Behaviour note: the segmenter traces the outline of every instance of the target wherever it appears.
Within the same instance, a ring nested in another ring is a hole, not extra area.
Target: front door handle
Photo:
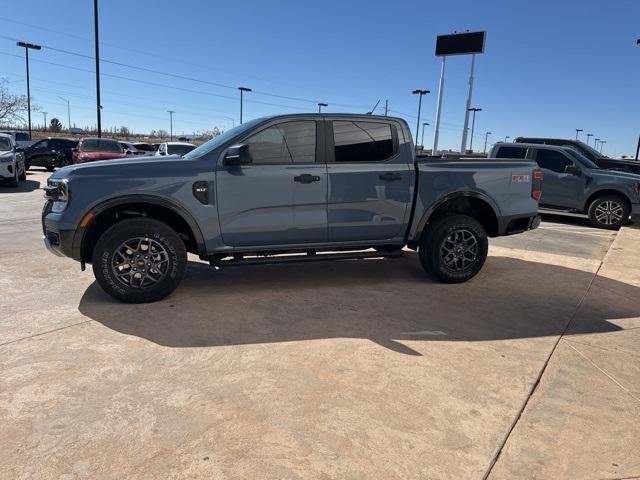
[[[389,172],[379,175],[379,179],[383,180],[384,181],[395,181],[400,180],[402,179],[401,175]]]
[[[300,183],[306,184],[315,182],[320,181],[320,177],[308,174],[302,174],[293,178],[294,181]]]

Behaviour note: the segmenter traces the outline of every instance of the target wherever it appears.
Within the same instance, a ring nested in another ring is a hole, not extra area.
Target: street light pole
[[[639,134],[637,147],[636,151],[635,158],[636,161],[639,160],[640,148],[640,136]],[[640,43],[640,40],[639,41]]]
[[[594,136],[592,135],[594,134],[587,134],[587,140],[586,144],[589,145],[589,141],[590,137]]]
[[[504,142],[506,143],[509,138],[512,138],[509,136],[505,136],[505,138]]]
[[[240,124],[244,123],[243,122],[243,93],[246,92],[251,92],[252,90],[251,88],[243,87],[238,87],[238,90],[240,90]]]
[[[469,111],[473,111],[471,135],[470,144],[469,150],[473,151],[473,138],[474,134],[475,118],[476,112],[481,111],[482,111],[482,108],[477,108],[473,107],[475,108],[469,108]]]
[[[584,129],[575,129],[576,133],[576,135],[575,139],[578,140],[579,131],[580,132],[584,131],[582,130]]]
[[[320,102],[319,104],[318,102],[318,113],[321,113],[321,108],[324,107],[328,107],[328,105],[329,104],[325,103]]]
[[[48,113],[49,112],[42,112],[44,116],[44,130],[46,133],[47,129],[47,124],[46,117]]]
[[[493,133],[489,131],[485,133],[485,138],[483,154],[484,152],[486,155],[486,150],[487,146],[488,136]]]
[[[424,121],[422,130],[421,145],[424,150],[424,140],[425,126],[429,126],[430,124],[428,122],[425,122]]]
[[[414,94],[417,94],[419,97],[419,102],[418,115],[415,140],[417,143],[417,139],[419,135],[420,120],[421,108],[421,100],[423,95],[430,93],[430,90],[417,89],[411,92]]]
[[[598,143],[600,140],[599,138],[595,138],[594,141],[594,149],[597,150],[598,148]]]
[[[603,149],[603,147],[606,142],[607,144],[606,140],[601,140],[600,145],[600,150],[599,150],[602,155]]]
[[[17,42],[17,46],[25,48],[26,73],[27,87],[28,118],[28,125],[29,139],[31,139],[32,128],[31,123],[31,114],[30,91],[30,87],[29,64],[29,55],[28,53],[29,49],[41,50],[41,46],[39,45],[23,42]]]
[[[100,97],[100,83],[99,60],[99,33],[98,10],[98,0],[94,0],[94,23],[95,45],[95,58],[96,80],[96,98],[97,120],[97,135],[99,139],[101,136],[101,109],[102,109]]]
[[[170,141],[173,141],[173,114],[176,112],[172,110],[168,110],[167,112],[169,113],[170,117]]]
[[[224,116],[223,118],[227,119],[232,121],[232,128],[236,127],[235,126],[235,119],[231,118],[233,117]]]

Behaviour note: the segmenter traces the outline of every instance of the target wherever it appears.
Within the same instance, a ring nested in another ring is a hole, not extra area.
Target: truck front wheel
[[[457,283],[467,281],[473,277],[480,271],[486,260],[488,249],[488,241],[486,231],[479,222],[469,216],[461,215],[450,215],[441,217],[428,224],[419,246],[419,258],[424,269],[431,275],[441,281],[449,283]]]
[[[153,219],[143,218],[132,218],[118,222],[105,231],[99,239],[93,251],[92,266],[96,279],[105,292],[117,299],[129,303],[141,303],[152,302],[163,299],[176,289],[184,275],[187,263],[187,252],[184,244],[176,232],[164,223]]]

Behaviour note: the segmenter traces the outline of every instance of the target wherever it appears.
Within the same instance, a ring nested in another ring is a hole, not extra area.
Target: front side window
[[[391,125],[386,123],[343,121],[333,121],[335,162],[378,162],[387,160],[395,154],[393,137]]]
[[[33,145],[34,150],[35,149],[44,149],[48,148],[49,144],[49,141],[47,140],[43,140],[39,142]]]
[[[297,121],[283,123],[269,127],[252,136],[245,141],[253,164],[276,164],[315,163],[316,141],[316,121]]]
[[[517,147],[499,147],[496,157],[497,158],[522,159],[526,157],[527,148]]]
[[[559,173],[564,173],[566,166],[573,165],[573,162],[567,157],[559,151],[543,149],[538,149],[536,157],[536,162],[538,163],[539,167],[545,169]]]

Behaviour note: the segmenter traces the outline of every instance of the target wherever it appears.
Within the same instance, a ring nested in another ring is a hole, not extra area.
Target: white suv
[[[25,156],[21,148],[18,148],[15,142],[11,136],[7,134],[0,134],[0,181],[7,182],[13,187],[18,187],[20,181],[26,180]]]

